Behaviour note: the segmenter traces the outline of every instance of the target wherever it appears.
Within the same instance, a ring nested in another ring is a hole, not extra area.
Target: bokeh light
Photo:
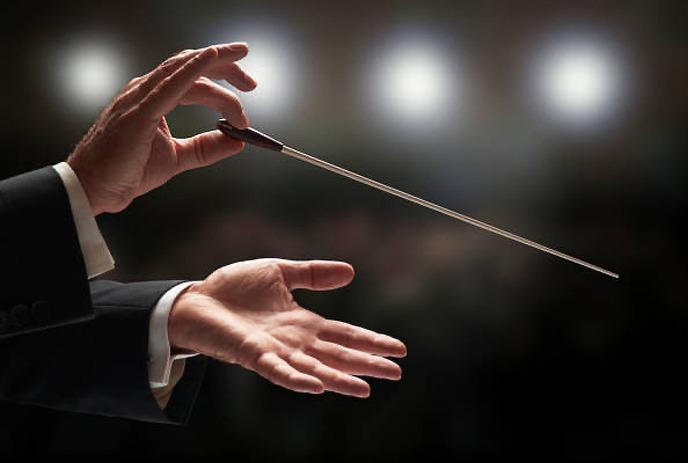
[[[537,58],[531,85],[539,107],[546,115],[568,127],[590,129],[601,126],[611,121],[617,114],[625,92],[625,75],[618,56],[611,47],[600,41],[585,37],[577,37],[553,41]]]
[[[371,67],[372,76],[366,86],[368,90],[367,99],[369,110],[376,120],[385,122],[390,126],[413,132],[421,131],[425,128],[448,126],[458,114],[462,99],[464,82],[459,72],[458,59],[429,38],[409,35],[375,51]]]
[[[224,26],[222,31],[230,31],[231,35],[224,32],[215,36],[209,43],[219,43],[237,41],[248,42],[250,53],[238,64],[258,82],[257,88],[240,96],[250,118],[259,120],[266,123],[275,124],[284,120],[285,116],[296,110],[296,105],[301,87],[301,77],[298,73],[299,67],[299,55],[291,34],[278,26],[259,19],[244,18],[235,25]]]
[[[417,46],[405,49],[395,50],[382,62],[381,83],[381,93],[385,101],[394,112],[398,112],[403,118],[412,115],[419,115],[426,116],[435,112],[443,105],[445,95],[449,94],[450,84],[443,62],[429,50]]]
[[[298,148],[391,185],[621,272],[622,280],[611,281],[320,170],[256,148],[201,170],[185,173],[134,202],[124,213],[99,215],[98,223],[118,265],[106,278],[123,281],[199,280],[221,265],[259,257],[345,260],[357,269],[353,284],[333,292],[297,291],[296,301],[319,314],[399,337],[410,348],[401,382],[371,380],[372,396],[364,402],[327,393],[317,398],[285,391],[245,369],[212,361],[187,427],[153,425],[0,402],[2,455],[49,454],[130,454],[203,460],[224,456],[257,460],[328,458],[386,460],[392,454],[425,455],[430,447],[447,460],[488,459],[496,454],[553,456],[555,460],[613,460],[644,453],[684,459],[687,445],[683,401],[688,383],[681,374],[685,348],[688,268],[685,264],[686,144],[688,27],[683,2],[483,2],[405,2],[109,2],[9,3],[3,31],[7,39],[3,179],[64,160],[95,117],[83,86],[61,74],[80,43],[113,52],[121,82],[151,70],[175,51],[221,42],[248,41],[252,53],[241,64],[260,80],[255,92],[240,95],[254,126]],[[218,112],[200,105],[172,111],[170,125],[174,135],[187,136],[214,128]],[[186,390],[184,381],[171,397],[176,411]],[[53,398],[63,389],[47,388]]]
[[[52,74],[58,76],[59,92],[61,98],[69,108],[85,115],[91,115],[101,110],[126,82],[130,78],[125,56],[121,49],[110,41],[90,38],[83,38],[71,43],[55,56],[53,66],[58,68]]]

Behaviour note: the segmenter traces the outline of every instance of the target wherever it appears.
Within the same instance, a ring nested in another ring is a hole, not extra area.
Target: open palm
[[[259,259],[232,264],[217,270],[202,282],[193,285],[177,300],[170,316],[170,343],[175,347],[195,351],[229,363],[235,363],[254,371],[276,384],[298,392],[321,393],[325,390],[366,398],[370,393],[370,386],[355,374],[395,380],[401,377],[401,367],[384,356],[402,357],[406,355],[405,345],[394,338],[339,321],[329,320],[300,306],[293,298],[291,290],[301,288],[316,290],[326,290],[348,285],[354,274],[352,267],[344,262],[320,261],[297,262],[279,259]]]

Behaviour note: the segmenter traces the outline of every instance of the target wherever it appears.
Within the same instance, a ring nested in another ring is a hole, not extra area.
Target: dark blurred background
[[[211,365],[190,423],[182,428],[0,404],[0,447],[5,455],[104,453],[117,456],[276,459],[282,457],[422,457],[436,451],[459,459],[542,454],[560,460],[593,461],[629,454],[679,460],[688,449],[685,366],[688,274],[684,233],[688,99],[688,7],[684,1],[576,2],[259,2],[25,2],[2,8],[2,178],[64,160],[105,104],[132,77],[143,74],[180,49],[245,39],[253,49],[244,66],[260,83],[244,100],[253,125],[303,150],[621,273],[618,281],[537,252],[277,154],[252,148],[205,170],[185,174],[134,203],[126,212],[98,219],[118,266],[106,277],[126,281],[173,278],[201,279],[219,265],[259,257],[342,259],[353,264],[358,274],[350,287],[328,293],[298,293],[299,302],[317,312],[399,337],[408,344],[401,383],[372,380],[373,395],[365,401],[331,394],[314,397],[283,391],[252,373],[216,362]],[[218,115],[201,108],[180,108],[168,118],[180,137],[211,129]]]

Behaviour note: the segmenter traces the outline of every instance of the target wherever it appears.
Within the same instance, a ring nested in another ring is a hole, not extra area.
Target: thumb
[[[299,288],[303,288],[313,290],[330,290],[348,285],[352,280],[355,273],[353,267],[349,264],[344,262],[319,260],[301,261],[295,261],[276,259],[281,270],[287,286],[290,290]]]
[[[175,146],[178,162],[178,171],[180,172],[210,165],[227,157],[241,152],[245,146],[244,142],[225,135],[219,131],[216,130],[208,132],[202,133],[189,138],[179,139],[175,139]]]

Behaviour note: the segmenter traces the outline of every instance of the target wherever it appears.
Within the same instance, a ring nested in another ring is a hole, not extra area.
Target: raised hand
[[[83,186],[94,214],[122,211],[137,197],[165,183],[175,175],[183,171],[209,165],[241,151],[245,144],[215,130],[184,139],[174,138],[164,117],[179,105],[200,104],[217,110],[233,125],[242,128],[248,127],[248,120],[238,96],[210,79],[225,79],[239,90],[249,91],[256,87],[256,82],[235,63],[247,55],[248,47],[243,43],[231,43],[184,51],[168,59],[148,74],[132,79],[100,115],[67,160]]]
[[[236,263],[219,269],[202,282],[195,283],[179,296],[171,311],[169,321],[169,339],[173,348],[195,351],[225,362],[238,364],[259,374],[274,383],[294,391],[318,394],[326,390],[359,397],[370,396],[369,383],[353,375],[362,375],[394,380],[401,379],[401,368],[385,356],[402,357],[406,355],[406,346],[397,339],[339,321],[328,320],[300,306],[292,297],[292,289],[329,290],[347,285],[354,276],[353,268],[347,263],[328,261],[293,261],[278,259],[259,259]]]

